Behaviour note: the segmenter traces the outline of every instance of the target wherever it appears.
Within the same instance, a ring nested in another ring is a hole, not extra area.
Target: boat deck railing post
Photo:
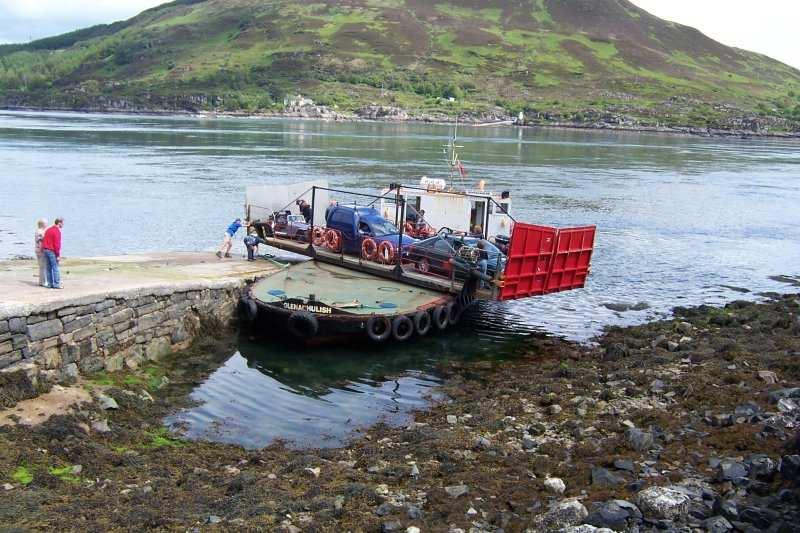
[[[312,258],[316,257],[316,251],[313,244],[314,224],[315,215],[316,193],[317,186],[312,186],[311,193],[311,209],[310,232],[308,236],[309,237],[308,252]]]
[[[398,247],[397,256],[397,263],[395,267],[395,272],[398,278],[402,277],[403,273],[402,266],[402,260],[404,228],[405,223],[406,201],[404,197],[400,193],[400,188],[397,189],[396,204],[396,218],[398,210],[400,215]]]
[[[483,238],[488,240],[488,233],[489,219],[490,217],[489,212],[489,208],[493,199],[489,196],[487,196],[486,199],[484,218],[485,219],[482,230]]]

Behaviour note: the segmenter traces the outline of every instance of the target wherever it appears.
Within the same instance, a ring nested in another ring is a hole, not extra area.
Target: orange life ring
[[[414,226],[412,223],[407,221],[404,225],[404,232],[409,235],[413,237],[415,230]]]
[[[322,246],[326,244],[326,240],[325,229],[321,227],[317,226],[313,228],[312,237],[313,241],[312,241],[315,246]]]
[[[393,264],[394,262],[396,253],[394,245],[388,241],[382,241],[378,247],[378,262],[385,264]]]
[[[362,242],[362,258],[370,261],[374,260],[378,251],[378,246],[374,239],[367,237]]]
[[[341,251],[341,237],[338,231],[333,229],[329,229],[325,234],[325,243],[328,249],[333,252],[337,253]]]

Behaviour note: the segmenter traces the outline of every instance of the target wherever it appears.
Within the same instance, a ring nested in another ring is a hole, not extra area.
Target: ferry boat
[[[305,256],[308,260],[255,283],[240,302],[242,315],[257,330],[288,335],[309,343],[346,336],[364,337],[376,342],[400,342],[457,324],[463,312],[478,300],[505,301],[582,288],[588,278],[596,231],[596,226],[559,228],[516,222],[511,213],[512,203],[510,192],[489,192],[482,181],[473,189],[456,187],[453,182],[465,180],[465,171],[457,155],[454,136],[446,150],[451,180],[422,178],[417,185],[391,184],[374,194],[330,188],[325,182],[248,188],[245,210],[264,244]],[[274,230],[276,215],[301,208],[307,213],[308,234],[298,239]],[[446,254],[435,267],[425,254]]]

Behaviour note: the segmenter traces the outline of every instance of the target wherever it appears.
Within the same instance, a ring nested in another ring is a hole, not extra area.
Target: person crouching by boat
[[[46,219],[39,219],[37,222],[37,228],[35,234],[35,253],[38,265],[39,281],[39,285],[43,287],[48,287],[47,280],[47,262],[42,247],[42,243],[47,227],[47,223]]]
[[[225,233],[224,239],[220,249],[216,252],[216,256],[220,258],[224,257],[229,258],[231,257],[230,252],[233,242],[232,240],[235,235],[242,226],[241,218],[237,218],[234,222],[230,224]]]
[[[255,256],[258,251],[258,246],[262,241],[257,234],[255,229],[251,227],[248,234],[244,239],[244,243],[246,247],[248,256],[248,261],[255,261]]]
[[[59,262],[60,258],[62,237],[61,232],[63,225],[63,218],[56,218],[53,225],[45,231],[41,246],[47,263],[46,270],[46,286],[55,289],[62,289],[60,278]]]

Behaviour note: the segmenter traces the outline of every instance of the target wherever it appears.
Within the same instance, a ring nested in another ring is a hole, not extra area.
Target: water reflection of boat
[[[247,359],[248,366],[280,382],[288,392],[318,398],[325,396],[333,390],[349,390],[355,382],[374,386],[410,372],[421,375],[433,369],[434,364],[429,352],[413,350],[392,351],[391,357],[384,357],[383,353],[366,353],[345,348],[331,347],[315,351],[313,357],[304,357],[290,346],[273,343],[266,345],[262,343],[242,343],[239,347],[240,354]]]
[[[502,360],[518,355],[517,345],[524,337],[509,338],[510,331],[495,330],[498,336],[483,346],[476,346],[473,338],[459,335],[426,337],[415,343],[400,345],[385,344],[368,351],[353,349],[349,346],[337,344],[322,346],[311,355],[299,354],[294,343],[240,339],[238,351],[247,361],[247,366],[278,381],[290,393],[319,398],[335,390],[348,390],[355,383],[373,386],[393,380],[398,376],[411,375],[436,381],[437,367],[445,361]],[[470,327],[468,320],[465,329]]]

